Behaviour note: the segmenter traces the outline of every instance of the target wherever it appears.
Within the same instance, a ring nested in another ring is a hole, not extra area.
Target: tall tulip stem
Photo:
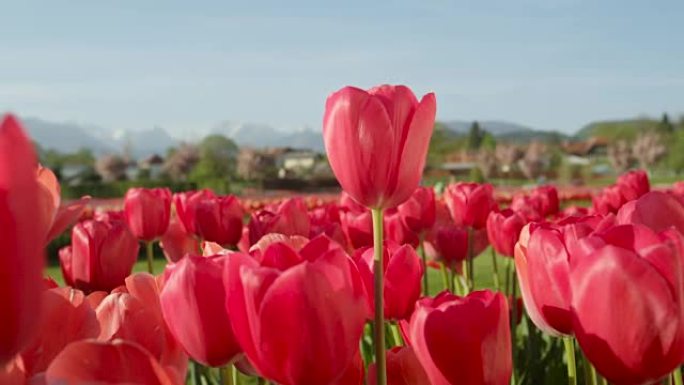
[[[563,337],[563,339],[566,355],[567,372],[568,376],[568,381],[569,385],[576,385],[577,383],[576,367],[575,358],[575,353],[574,342],[572,337]]]
[[[373,234],[374,240],[374,284],[375,306],[375,326],[374,330],[375,336],[375,357],[377,372],[377,385],[387,385],[386,374],[385,341],[384,314],[384,306],[383,302],[384,294],[383,290],[384,286],[383,277],[384,273],[383,266],[383,209],[372,209]]]
[[[146,242],[146,247],[147,263],[148,271],[150,274],[154,274],[153,261],[153,256],[154,258],[153,251],[153,241],[150,241]]]
[[[672,372],[673,382],[674,380],[674,385],[684,385],[684,383],[682,377],[681,369],[682,368],[678,367]]]
[[[492,266],[493,268],[493,280],[494,286],[497,291],[500,290],[500,284],[499,277],[497,260],[496,253],[493,247],[491,247]]]
[[[424,239],[422,235],[421,235],[419,240],[418,251],[422,259],[423,271],[423,295],[428,296],[429,294],[428,270],[426,255],[424,247]]]

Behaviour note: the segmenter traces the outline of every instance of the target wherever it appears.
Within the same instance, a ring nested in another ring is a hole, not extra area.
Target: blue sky
[[[435,91],[438,102],[438,119],[504,119],[541,128],[572,132],[591,120],[662,114],[664,110],[675,116],[684,113],[684,1],[493,0],[489,1],[243,1],[155,1],[29,0],[5,2],[0,13],[0,109],[51,120],[90,123],[117,129],[141,129],[159,125],[178,135],[208,128],[224,120],[266,123],[286,129],[306,125],[319,130],[326,96],[346,84],[368,87],[380,83],[405,83],[419,93]]]

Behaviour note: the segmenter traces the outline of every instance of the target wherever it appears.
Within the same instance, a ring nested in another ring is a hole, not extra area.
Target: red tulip
[[[116,220],[107,221],[97,220],[88,220],[79,223],[72,229],[72,242],[70,246],[60,250],[60,261],[64,278],[67,284],[84,291],[89,292],[98,290],[109,291],[123,284],[125,279],[130,273],[137,259],[139,248],[138,242],[128,229],[124,222]]]
[[[456,225],[467,226],[476,229],[481,229],[486,227],[487,218],[490,212],[497,210],[497,205],[494,199],[492,186],[488,184],[466,183],[456,183],[448,186],[444,194],[444,198],[453,219]]]
[[[306,205],[301,198],[292,198],[284,201],[280,204],[276,206],[268,208],[252,214],[249,226],[249,230],[250,244],[254,244],[265,235],[269,233],[278,233],[286,235],[300,235],[305,237],[309,236],[311,227]]]
[[[195,226],[196,234],[201,238],[207,241],[214,242],[226,246],[233,246],[237,244],[242,234],[243,218],[244,213],[241,204],[235,196],[230,195],[223,197],[213,197],[204,199],[196,204],[195,209]]]
[[[241,351],[231,328],[229,314],[224,308],[225,294],[222,282],[222,272],[225,256],[203,257],[189,255],[176,264],[167,266],[165,272],[167,278],[160,295],[160,300],[163,316],[171,332],[191,358],[208,366],[222,366],[234,359]]]
[[[650,191],[650,185],[647,173],[643,170],[634,170],[623,174],[618,177],[616,184],[619,188],[622,196],[623,196],[625,201],[630,201],[638,198]]]
[[[91,340],[83,340],[69,345],[58,355],[50,365],[45,375],[45,385],[107,384],[134,384],[157,385],[180,385],[182,382],[166,369],[162,367],[152,355],[139,345],[131,342],[121,340],[108,343]]]
[[[522,216],[526,222],[535,222],[542,221],[544,217],[542,206],[543,205],[542,200],[538,197],[534,197],[522,194],[515,194],[512,200],[509,208]]]
[[[617,215],[617,222],[621,224],[642,224],[656,231],[662,231],[673,227],[684,235],[684,204],[671,194],[657,191],[647,193],[636,200],[631,201],[622,206]]]
[[[310,211],[309,214],[311,225],[309,238],[313,238],[319,235],[324,234],[341,245],[346,249],[348,248],[348,242],[345,234],[342,228],[340,207],[335,204],[328,204]]]
[[[190,234],[197,235],[195,223],[195,211],[197,204],[207,199],[211,199],[215,197],[215,195],[211,190],[203,189],[203,190],[183,192],[184,193],[177,193],[173,195],[173,201],[176,211],[178,217],[188,233]]]
[[[124,211],[127,224],[134,236],[141,240],[149,242],[161,236],[166,232],[169,225],[171,206],[171,191],[167,188],[156,188],[152,189],[138,188],[132,188],[127,191],[124,200]]]
[[[421,233],[432,228],[436,219],[436,207],[434,190],[429,187],[418,187],[407,201],[398,206],[398,211],[402,220],[408,229],[417,234]]]
[[[231,316],[232,327],[247,357],[261,375],[284,385],[315,384],[330,384],[341,378],[357,352],[367,313],[363,284],[353,263],[340,247],[323,236],[313,240],[298,252],[283,244],[272,244],[265,252],[261,265],[252,257],[242,254],[233,254],[229,257],[224,274],[224,282],[226,289],[226,306]]]
[[[410,89],[404,86],[383,85],[366,91],[352,87],[345,87],[328,97],[326,104],[323,133],[326,150],[331,167],[343,189],[359,203],[370,208],[392,208],[407,200],[417,187],[422,175],[435,118],[436,104],[434,94],[426,94],[419,103]]]
[[[365,367],[359,351],[358,350],[351,362],[347,367],[344,372],[342,376],[330,385],[365,385],[364,381],[365,371]]]
[[[46,370],[53,359],[71,342],[97,337],[100,329],[94,310],[89,305],[83,292],[70,288],[55,288],[43,292],[42,299],[42,315],[39,322],[46,327],[40,328],[38,336],[33,342],[29,348],[22,352],[21,356],[25,372],[28,377]]]
[[[366,210],[362,213],[348,212],[341,212],[341,219],[342,227],[351,245],[354,249],[373,245],[373,239],[372,218],[370,210]]]
[[[156,358],[164,367],[173,367],[177,373],[184,377],[187,370],[188,359],[181,347],[167,327],[163,318],[159,296],[159,286],[154,276],[146,273],[137,273],[126,278],[125,286],[118,292],[109,295],[102,299],[96,308],[96,315],[101,327],[98,339],[104,341],[113,341],[117,339],[123,339],[134,342],[142,346]]]
[[[38,331],[41,294],[43,290],[42,272],[44,263],[43,249],[46,230],[39,225],[47,222],[40,206],[39,187],[35,177],[36,157],[32,143],[26,136],[15,117],[8,115],[0,121],[0,230],[0,244],[2,248],[0,255],[0,315],[2,326],[0,330],[0,367],[29,344]]]
[[[408,244],[417,249],[420,241],[418,235],[418,234],[409,229],[402,220],[400,214],[394,209],[389,209],[385,211],[384,220],[384,227],[383,225],[385,239],[392,241],[401,245]]]
[[[383,272],[385,277],[383,294],[384,300],[384,313],[386,319],[401,319],[408,318],[412,312],[415,303],[421,292],[421,281],[423,274],[423,269],[421,261],[413,248],[408,245],[400,246],[396,243],[386,242],[383,248],[384,252]],[[374,310],[374,250],[370,247],[357,249],[353,257],[365,286],[370,309]],[[373,317],[373,310],[369,316]]]
[[[590,234],[597,226],[598,218],[587,217],[587,218],[570,218],[566,221],[556,225],[548,224],[528,224],[522,230],[514,251],[516,270],[525,306],[532,321],[542,330],[553,335],[566,334],[572,334],[571,299],[571,293],[569,281],[569,248],[579,249],[580,240]]]
[[[412,347],[406,346],[404,347],[396,347],[387,351],[386,355],[387,373],[387,385],[431,385],[426,373],[421,364],[418,360]],[[376,385],[376,366],[374,362],[369,366],[367,380],[368,385]]]
[[[48,222],[44,225],[48,230],[46,238],[46,243],[48,243],[62,233],[68,227],[74,223],[80,218],[90,201],[90,197],[86,196],[65,205],[61,205],[61,188],[55,175],[50,169],[39,166],[37,173],[37,179],[39,183],[42,207],[46,210],[44,215]]]
[[[495,250],[502,255],[512,257],[514,253],[514,248],[522,229],[526,225],[526,220],[519,214],[509,209],[506,209],[500,212],[491,212],[487,221],[487,232],[489,241]]]
[[[578,255],[572,254],[570,270],[570,283],[572,290],[573,326],[576,337],[585,354],[600,373],[612,383],[621,384],[644,384],[658,381],[680,365],[684,360],[684,282],[682,266],[682,235],[675,231],[657,233],[642,225],[620,225],[594,235],[585,243],[593,245],[591,252]]]
[[[447,292],[443,292],[433,298],[424,298],[418,301],[416,308],[405,330],[407,336],[432,385],[500,385],[509,384],[512,372],[511,341],[507,301],[502,294],[489,291],[476,291],[465,297],[459,297]]]
[[[468,244],[468,232],[466,228],[452,224],[437,225],[428,236],[428,239],[435,249],[440,260],[446,264],[448,268],[460,270],[461,262],[467,258]],[[478,256],[487,246],[487,235],[486,228],[473,233],[473,255]]]
[[[546,185],[537,187],[531,191],[531,197],[539,201],[539,207],[541,214],[545,217],[554,215],[558,213],[560,208],[560,204],[559,200],[558,191],[556,187],[551,185]]]
[[[196,254],[200,248],[200,243],[193,235],[188,233],[180,221],[177,217],[172,217],[168,228],[166,232],[160,239],[160,245],[168,261],[172,263],[178,262],[183,257],[187,254]]]
[[[620,187],[616,185],[604,188],[600,193],[596,194],[592,197],[593,208],[598,214],[605,215],[612,213],[616,213],[626,201],[624,197],[621,193]]]

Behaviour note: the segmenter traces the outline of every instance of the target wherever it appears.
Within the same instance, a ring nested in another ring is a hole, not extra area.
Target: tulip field
[[[647,171],[631,169],[606,188],[585,191],[549,184],[514,189],[483,183],[455,182],[440,190],[421,183],[436,112],[436,95],[428,93],[419,100],[408,87],[384,85],[366,91],[348,86],[330,95],[325,106],[323,134],[328,160],[341,188],[340,194],[311,194],[269,199],[217,194],[209,189],[173,193],[167,188],[132,188],[113,206],[96,205],[89,196],[63,203],[56,175],[38,164],[33,144],[17,118],[8,114],[0,122],[0,385],[142,384],[147,385],[246,385],[390,385],[683,384],[680,367],[684,362],[684,181],[668,186],[651,186]],[[47,266],[46,245],[64,233],[71,241],[58,252],[59,266]]]

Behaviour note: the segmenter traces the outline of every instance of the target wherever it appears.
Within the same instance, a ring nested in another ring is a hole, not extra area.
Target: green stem
[[[450,292],[454,293],[456,292],[455,285],[455,278],[457,274],[455,273],[455,269],[450,267],[449,269],[448,267],[448,288]]]
[[[424,240],[422,234],[420,237],[418,248],[419,255],[421,256],[424,271],[423,274],[423,295],[428,296],[429,294],[428,272],[428,268],[427,264],[426,255],[424,248]]]
[[[474,259],[473,234],[473,230],[470,226],[467,229],[467,259],[468,279],[469,277],[468,284],[468,292],[473,291],[475,286],[474,267]]]
[[[440,269],[442,277],[443,282],[444,290],[449,290],[449,279],[447,269],[445,263],[440,263]]]
[[[563,337],[563,340],[566,354],[566,358],[568,381],[569,385],[576,385],[577,383],[576,367],[575,358],[575,354],[574,341],[572,337]]]
[[[510,259],[506,265],[504,291],[507,298],[510,294],[510,287],[511,267],[512,263],[511,263]]]
[[[384,306],[383,302],[384,296],[384,282],[383,277],[384,273],[383,266],[383,209],[372,209],[373,232],[374,242],[374,277],[375,285],[374,289],[375,301],[375,355],[377,374],[376,385],[387,385],[386,374],[385,339],[384,316]]]
[[[390,324],[390,329],[393,335],[393,338],[395,342],[395,346],[403,346],[404,344],[403,339],[396,324]]]
[[[234,380],[235,370],[233,366],[230,365],[219,368],[219,376],[221,385],[236,385],[236,382]]]
[[[146,242],[146,246],[147,262],[148,271],[150,274],[154,274],[153,263],[153,257],[154,259],[153,250],[153,241],[148,241],[150,242]]]
[[[495,289],[495,290],[499,291],[500,289],[500,284],[499,277],[497,260],[496,253],[493,247],[491,247],[491,252],[493,271],[493,281]]]
[[[674,382],[675,385],[684,385],[682,377],[681,368],[678,366],[672,373],[672,375]]]

